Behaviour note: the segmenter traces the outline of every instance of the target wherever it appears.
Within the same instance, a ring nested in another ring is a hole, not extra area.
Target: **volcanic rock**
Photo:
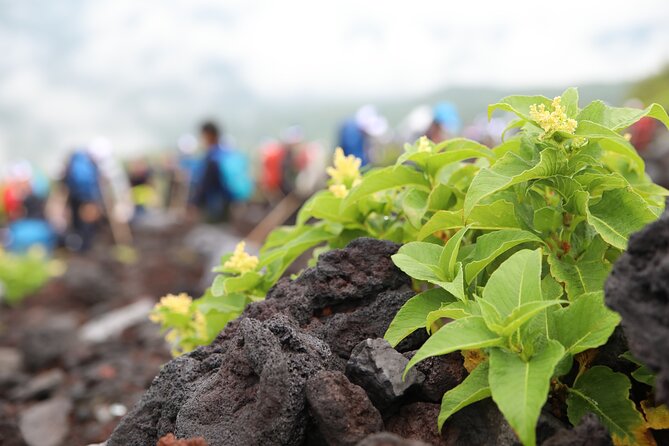
[[[331,446],[353,446],[371,434],[383,430],[384,425],[381,415],[371,402],[362,388],[350,382],[342,372],[332,371],[321,371],[307,381],[306,395],[310,410],[314,416],[323,438]]]
[[[665,215],[662,219],[649,225],[641,231],[631,236],[627,251],[616,262],[605,286],[606,304],[622,315],[622,326],[628,341],[630,350],[636,358],[648,365],[656,374],[656,401],[669,404],[669,357],[666,353],[669,349],[669,216]]]
[[[591,413],[583,417],[579,425],[570,430],[566,428],[559,431],[542,443],[541,446],[613,446],[612,440],[606,429],[595,415]]]
[[[307,406],[306,385],[309,379],[323,370],[342,372],[353,348],[365,339],[382,337],[397,311],[414,294],[410,287],[410,279],[395,267],[390,257],[399,248],[395,243],[370,239],[359,239],[350,243],[346,249],[334,250],[320,256],[317,266],[307,270],[295,280],[284,279],[271,289],[265,301],[251,304],[238,319],[230,323],[212,343],[168,363],[139,403],[120,423],[109,440],[108,446],[153,444],[166,434],[173,433],[180,438],[203,436],[210,446],[263,445],[300,445],[326,436],[318,428],[318,410],[310,414]],[[326,419],[322,411],[319,419]]]
[[[403,374],[408,363],[408,359],[390,346],[386,340],[379,338],[375,339],[367,339],[358,344],[352,351],[346,367],[346,374],[353,383],[359,385],[365,390],[376,407],[382,410],[390,407],[406,394],[410,388],[423,382],[425,377],[422,373],[412,368],[403,379]]]
[[[428,444],[421,441],[402,438],[394,434],[387,432],[382,432],[380,433],[372,434],[356,445],[359,446],[429,446]]]

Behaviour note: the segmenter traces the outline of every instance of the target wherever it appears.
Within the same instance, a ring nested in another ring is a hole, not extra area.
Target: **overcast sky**
[[[527,1],[435,0],[340,0],[328,2],[313,0],[252,1],[248,0],[102,0],[0,0],[0,149],[6,153],[17,145],[41,145],[46,134],[58,146],[104,127],[131,145],[145,144],[154,137],[135,122],[138,110],[156,120],[174,118],[174,105],[186,98],[200,105],[194,112],[213,106],[224,97],[232,101],[252,97],[282,102],[298,99],[412,96],[455,85],[520,86],[572,85],[633,79],[650,74],[669,61],[669,0],[562,0],[558,2]],[[26,127],[35,130],[35,138],[25,136]]]

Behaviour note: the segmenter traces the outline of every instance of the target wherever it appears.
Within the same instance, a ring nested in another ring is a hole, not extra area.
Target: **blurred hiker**
[[[206,122],[201,129],[202,140],[207,151],[204,160],[203,171],[198,183],[196,192],[192,202],[205,212],[205,219],[211,222],[226,221],[229,216],[230,203],[247,201],[252,197],[254,190],[254,182],[250,176],[248,159],[242,154],[227,144],[223,144],[218,126],[212,122]]]
[[[52,226],[46,220],[44,210],[49,187],[48,180],[34,171],[28,162],[20,162],[10,168],[8,176],[8,185],[10,185],[10,195],[5,197],[5,208],[8,204],[11,210],[5,246],[9,251],[24,253],[34,247],[38,246],[45,251],[49,252],[54,249],[57,238]]]
[[[89,152],[83,149],[78,149],[71,154],[64,175],[64,183],[68,191],[67,204],[70,210],[70,217],[71,231],[66,237],[66,246],[75,251],[86,251],[91,248],[101,215],[102,199],[100,183],[100,172],[98,166]]]
[[[157,194],[153,180],[153,171],[146,159],[141,158],[130,161],[128,168],[128,178],[130,183],[132,196],[135,208],[134,215],[136,217],[143,215],[149,208],[157,204]]]
[[[433,117],[432,121],[426,130],[425,135],[433,142],[438,143],[456,136],[459,134],[461,127],[461,121],[456,108],[452,103],[447,102],[443,102],[436,105],[433,110]]]
[[[413,109],[402,122],[398,128],[398,135],[400,139],[399,143],[413,143],[422,136],[426,136],[433,142],[438,143],[458,135],[461,129],[461,121],[457,109],[453,104],[446,102],[442,102],[433,107],[423,104]]]
[[[380,136],[386,132],[388,128],[387,120],[379,114],[376,108],[370,105],[362,106],[356,113],[355,116],[344,121],[339,130],[338,139],[338,146],[342,148],[345,155],[353,155],[361,159],[363,166],[370,162],[370,155],[372,144],[372,138]]]

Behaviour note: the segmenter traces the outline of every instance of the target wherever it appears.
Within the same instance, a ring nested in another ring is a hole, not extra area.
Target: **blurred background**
[[[100,443],[107,438],[120,418],[133,406],[170,355],[170,347],[148,316],[155,302],[169,292],[200,296],[212,282],[211,268],[243,238],[254,254],[273,227],[292,222],[299,205],[324,185],[335,147],[360,158],[364,168],[393,163],[405,144],[425,135],[436,142],[461,135],[491,146],[499,143],[510,118],[501,114],[488,121],[487,106],[510,94],[558,95],[567,87],[578,86],[582,105],[599,98],[614,106],[642,107],[656,101],[669,109],[669,2],[665,0],[529,1],[368,1],[116,0],[0,1],[0,444],[42,446]],[[669,185],[669,133],[654,120],[646,119],[630,129],[631,141],[646,160],[649,175],[665,187]]]
[[[528,0],[497,2],[479,0],[464,2],[417,1],[313,2],[305,0],[267,1],[100,1],[66,0],[55,2],[3,0],[0,5],[0,162],[23,157],[51,172],[71,146],[83,144],[100,135],[109,139],[119,155],[173,148],[180,134],[194,131],[203,118],[217,118],[242,149],[251,150],[265,137],[277,135],[286,125],[301,124],[307,136],[333,144],[338,122],[364,104],[373,102],[394,126],[416,105],[447,100],[456,104],[464,122],[471,121],[486,105],[510,93],[540,92],[550,96],[569,86],[579,86],[585,100],[597,97],[618,105],[630,96],[646,95],[633,87],[638,81],[659,73],[669,60],[669,4],[662,0],[565,1],[540,5]],[[653,94],[667,96],[667,77],[654,83]]]

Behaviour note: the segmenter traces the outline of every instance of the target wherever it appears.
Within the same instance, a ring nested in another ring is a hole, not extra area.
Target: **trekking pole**
[[[265,216],[247,236],[246,238],[249,242],[253,242],[260,245],[262,242],[274,228],[282,224],[298,209],[302,201],[292,193],[289,193]]]

